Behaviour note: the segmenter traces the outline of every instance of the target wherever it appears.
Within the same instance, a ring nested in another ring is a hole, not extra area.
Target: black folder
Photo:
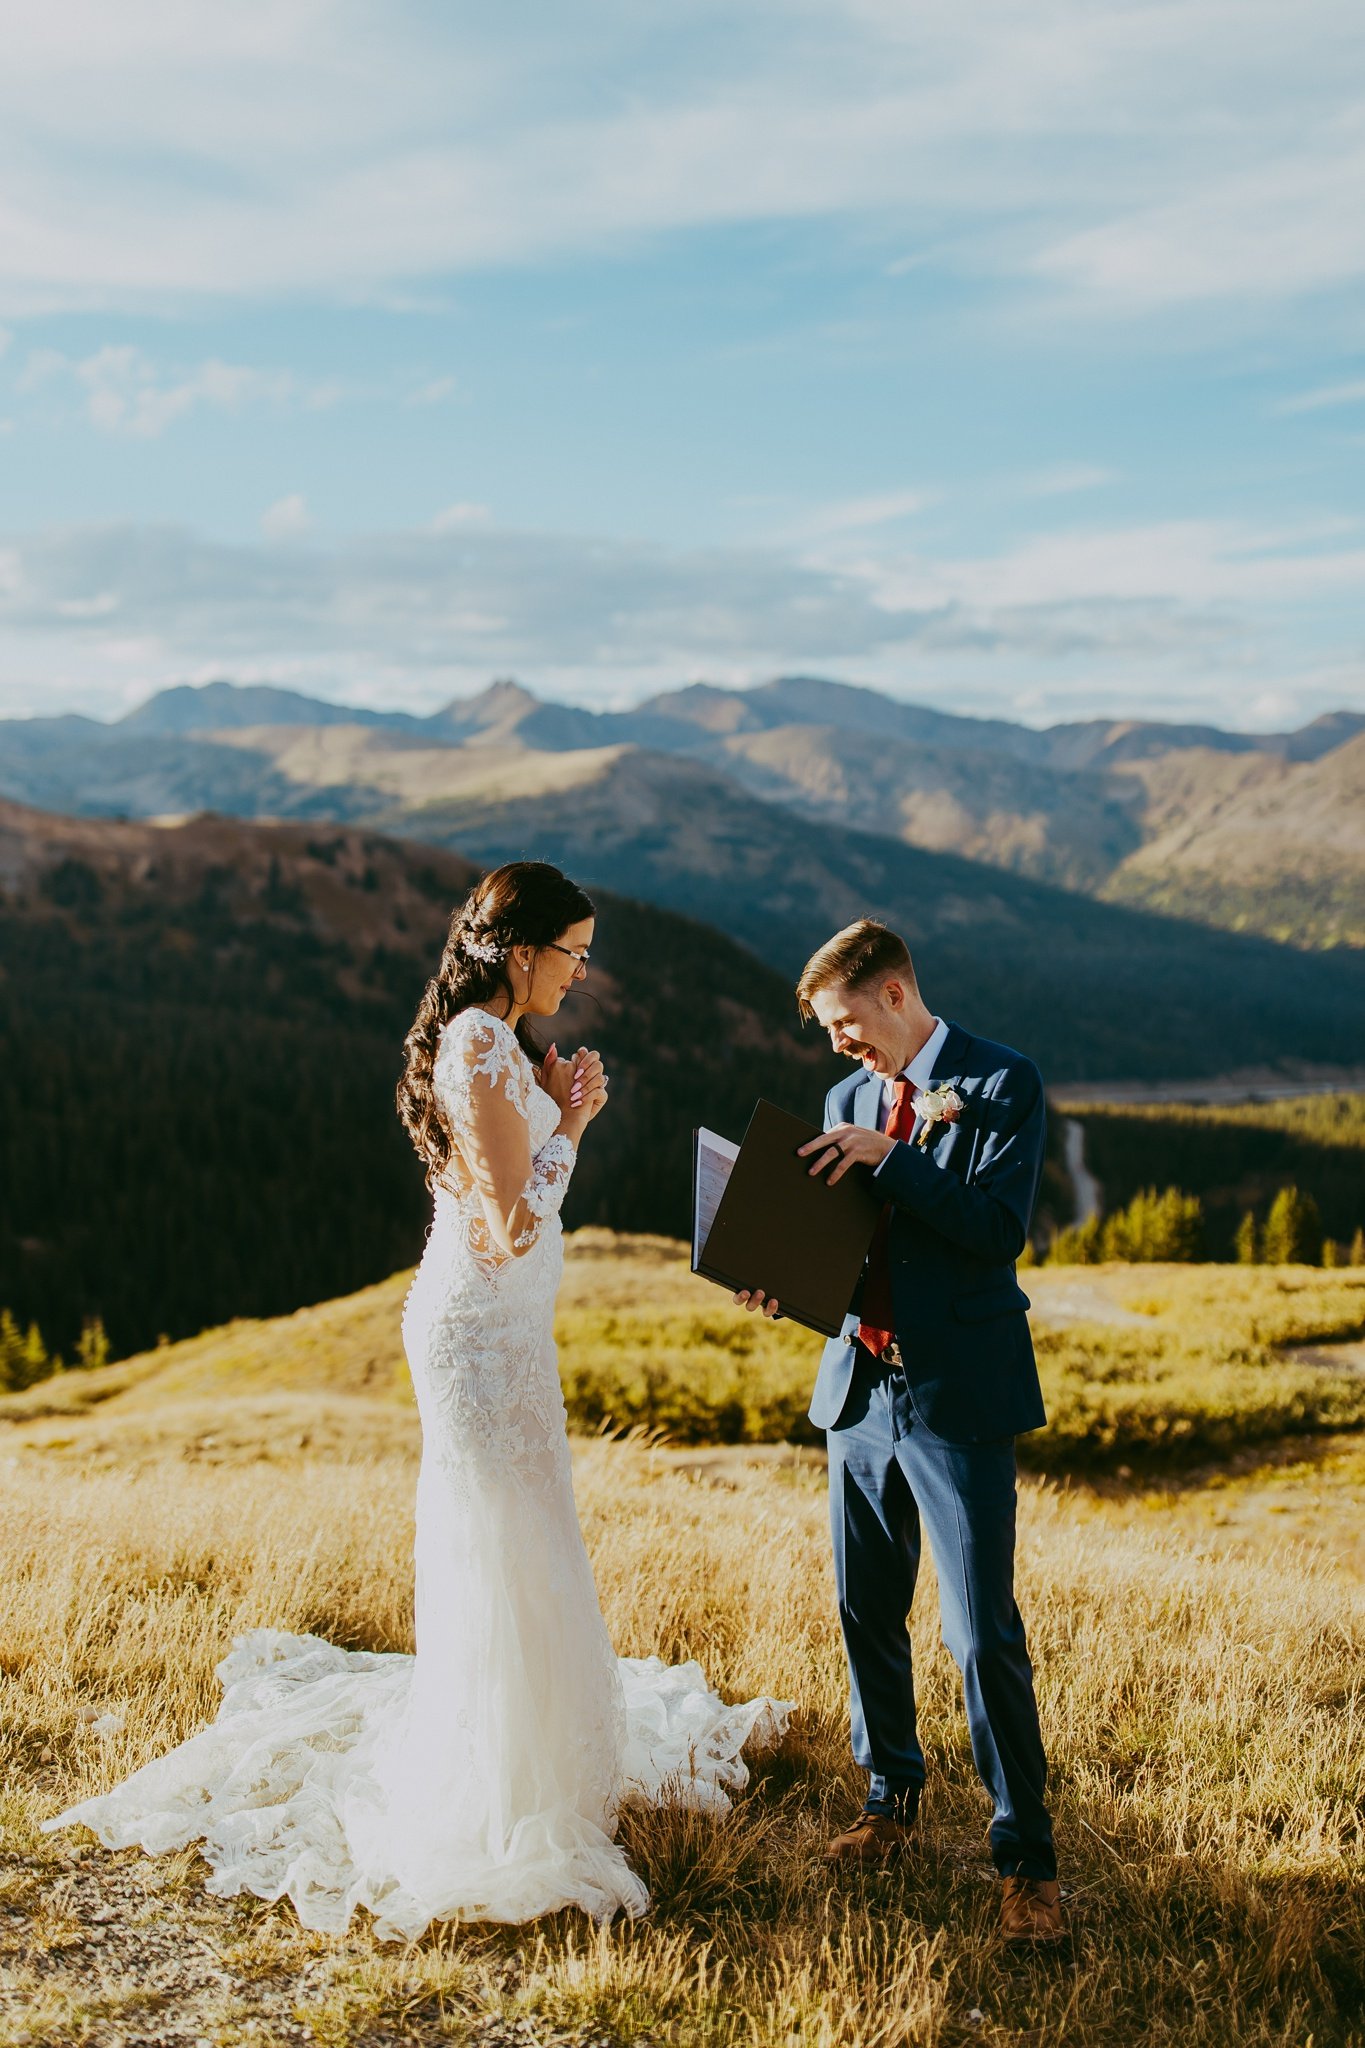
[[[813,1177],[809,1170],[818,1153],[799,1158],[796,1148],[821,1133],[819,1128],[765,1100],[758,1101],[738,1151],[704,1130],[694,1132],[694,1221],[692,1271],[733,1291],[759,1288],[778,1300],[781,1315],[831,1337],[839,1334],[884,1204],[870,1167],[855,1164],[831,1187],[826,1173]],[[708,1201],[700,1198],[702,1171],[714,1173],[727,1153],[735,1156],[717,1206],[705,1230]]]

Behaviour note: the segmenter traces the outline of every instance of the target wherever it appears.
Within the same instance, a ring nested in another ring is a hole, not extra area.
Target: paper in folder
[[[868,1166],[852,1166],[835,1186],[808,1171],[817,1154],[799,1157],[797,1147],[820,1134],[820,1128],[760,1099],[739,1146],[704,1128],[694,1132],[694,1205],[692,1271],[731,1290],[759,1288],[779,1301],[780,1314],[831,1337],[839,1333],[884,1204]]]

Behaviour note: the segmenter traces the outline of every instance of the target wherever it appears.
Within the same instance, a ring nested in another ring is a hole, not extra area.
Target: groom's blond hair
[[[917,995],[919,990],[910,953],[903,939],[879,921],[864,917],[845,927],[822,945],[809,959],[796,985],[797,1006],[804,1022],[814,1018],[812,999],[819,990],[831,987],[857,988],[895,974]]]

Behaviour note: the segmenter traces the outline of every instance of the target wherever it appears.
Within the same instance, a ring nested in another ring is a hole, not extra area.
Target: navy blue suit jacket
[[[888,1242],[896,1331],[915,1414],[937,1435],[953,1443],[972,1443],[1035,1429],[1046,1421],[1026,1313],[1029,1303],[1015,1276],[1014,1262],[1024,1247],[1044,1157],[1045,1105],[1042,1079],[1034,1063],[1007,1046],[979,1039],[952,1021],[931,1073],[931,1085],[951,1083],[964,1102],[962,1118],[920,1148],[914,1139],[897,1141],[876,1179],[892,1207]],[[852,1381],[861,1279],[840,1334],[825,1346],[809,1412],[812,1423],[827,1429],[836,1426]],[[846,1122],[877,1128],[882,1078],[857,1072],[835,1084],[825,1100],[824,1127]]]

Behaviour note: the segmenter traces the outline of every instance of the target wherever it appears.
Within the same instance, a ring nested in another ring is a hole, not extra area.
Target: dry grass
[[[844,1664],[834,1616],[820,1456],[812,1451],[586,1442],[576,1456],[580,1507],[609,1623],[621,1652],[699,1658],[728,1696],[775,1691],[801,1703],[796,1728],[725,1822],[632,1811],[624,1832],[655,1901],[644,1922],[598,1930],[569,1913],[524,1929],[439,1927],[408,1948],[378,1945],[361,1922],[340,1942],[301,1932],[290,1908],[208,1898],[194,1851],[155,1860],[37,1831],[39,1819],[182,1738],[216,1710],[215,1664],[236,1632],[259,1623],[316,1631],[350,1647],[409,1648],[416,1432],[396,1331],[406,1277],[271,1324],[243,1323],[0,1403],[0,1759],[1,1763],[0,2048],[299,2042],[337,2048],[392,2042],[810,2044],[834,2048],[985,2042],[1247,2048],[1365,2044],[1365,1806],[1362,1797],[1365,1443],[1353,1436],[1288,1438],[1365,1382],[1285,1355],[1359,1330],[1365,1274],[1122,1267],[1027,1274],[1055,1424],[1049,1440],[1095,1483],[1031,1481],[1021,1493],[1020,1596],[1030,1627],[1075,1936],[1063,1955],[1007,1956],[994,1936],[995,1894],[955,1673],[939,1643],[931,1577],[917,1602],[914,1629],[930,1780],[920,1853],[899,1871],[829,1879],[819,1850],[862,1791],[848,1755]],[[807,1334],[748,1320],[687,1274],[676,1245],[583,1232],[572,1242],[559,1323],[567,1379],[596,1387],[655,1370],[655,1397],[712,1402],[710,1435],[744,1435],[722,1393],[775,1413],[804,1394],[816,1347]],[[1134,1440],[1167,1460],[1157,1476],[1116,1478],[1118,1451]],[[1210,1435],[1222,1463],[1201,1473],[1179,1459]],[[81,1710],[121,1713],[122,1731],[96,1735]]]
[[[361,1923],[341,1942],[300,1932],[289,1909],[205,1897],[193,1853],[152,1860],[36,1833],[40,1817],[187,1734],[215,1709],[213,1666],[235,1631],[265,1621],[372,1648],[409,1647],[413,1449],[367,1452],[373,1404],[332,1400],[333,1432],[354,1431],[344,1457],[268,1445],[258,1462],[186,1463],[173,1427],[158,1468],[144,1440],[134,1466],[73,1473],[69,1461],[33,1455],[12,1466],[3,1510],[4,1834],[2,2044],[299,2040],[318,2043],[520,2039],[779,2044],[1016,2043],[1327,2044],[1365,2039],[1350,2017],[1365,1995],[1360,1774],[1365,1597],[1322,1549],[1273,1540],[1214,1546],[1189,1516],[1032,1483],[1021,1508],[1021,1599],[1030,1623],[1075,1935],[1066,1955],[1014,1958],[997,1946],[984,1825],[952,1668],[938,1643],[931,1583],[914,1617],[924,1729],[933,1771],[921,1853],[899,1872],[829,1880],[818,1852],[859,1791],[847,1752],[843,1661],[834,1620],[819,1462],[595,1443],[579,1451],[577,1489],[605,1609],[620,1651],[699,1657],[728,1694],[773,1690],[801,1702],[797,1729],[725,1822],[633,1812],[626,1834],[655,1899],[646,1921],[599,1932],[567,1913],[531,1929],[439,1928],[408,1949],[378,1946]],[[83,1705],[126,1715],[122,1733],[99,1738],[77,1718]],[[92,1900],[119,1901],[113,1926],[90,1926]]]

